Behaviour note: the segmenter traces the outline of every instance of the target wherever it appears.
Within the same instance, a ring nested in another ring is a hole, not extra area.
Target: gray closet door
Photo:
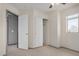
[[[16,15],[9,13],[8,12],[7,21],[7,32],[8,44],[17,44],[18,36],[18,17]]]

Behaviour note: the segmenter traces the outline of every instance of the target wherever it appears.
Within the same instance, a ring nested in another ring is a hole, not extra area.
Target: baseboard
[[[57,47],[50,45],[47,46],[53,47],[58,49],[62,47]]]
[[[72,51],[77,52],[79,53],[79,51],[72,49],[65,47],[61,47],[59,48],[64,48]]]
[[[47,45],[58,49],[62,48],[67,49],[71,51],[73,51],[79,53],[79,51],[76,51],[76,50],[65,47],[57,47],[49,45]]]
[[[31,47],[28,49],[34,49],[39,48],[44,46],[39,46],[37,47]]]

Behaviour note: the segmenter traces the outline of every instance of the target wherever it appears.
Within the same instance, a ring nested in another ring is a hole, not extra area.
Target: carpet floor
[[[61,48],[56,48],[48,46],[41,47],[32,49],[25,50],[14,47],[10,46],[8,46],[7,52],[7,56],[79,56],[79,52],[76,52],[69,49]]]

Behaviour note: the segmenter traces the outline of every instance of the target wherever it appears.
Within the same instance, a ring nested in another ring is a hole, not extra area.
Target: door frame
[[[6,40],[7,38],[6,43],[6,54],[7,56],[7,51],[8,43],[8,39],[7,35],[8,33],[7,28],[8,30],[7,26],[8,28],[7,24],[8,26],[7,22],[8,18],[7,20],[7,14],[10,13],[16,16],[17,16],[17,19],[18,17],[19,16],[14,13],[8,10],[7,9],[5,13],[6,13],[5,17],[6,15]],[[18,27],[17,28],[17,49],[18,47]],[[18,26],[18,24],[16,25]],[[18,21],[18,18],[17,20]],[[18,23],[18,22],[17,22],[17,23]]]

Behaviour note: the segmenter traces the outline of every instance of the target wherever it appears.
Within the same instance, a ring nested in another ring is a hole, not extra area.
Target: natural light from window
[[[79,15],[77,14],[73,15],[71,15],[66,17],[67,21],[67,32],[78,32],[78,17]]]

